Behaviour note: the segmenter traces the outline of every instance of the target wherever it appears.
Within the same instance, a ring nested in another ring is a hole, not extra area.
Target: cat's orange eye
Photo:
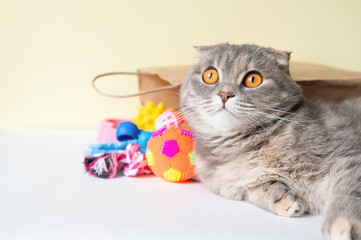
[[[209,68],[211,69],[206,70],[203,75],[203,81],[206,83],[211,85],[216,83],[218,81],[219,77],[218,71],[214,68]]]
[[[250,88],[254,88],[259,86],[262,82],[263,81],[261,76],[257,73],[249,73],[245,78],[244,82],[246,86],[246,87]]]

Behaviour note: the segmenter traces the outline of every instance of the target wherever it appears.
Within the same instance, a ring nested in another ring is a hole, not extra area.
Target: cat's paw
[[[332,220],[326,220],[323,226],[322,230],[325,237],[329,240],[361,240],[360,222],[354,222],[350,221],[350,219],[343,217],[338,217]]]
[[[351,240],[351,230],[352,226],[350,222],[345,218],[344,218],[339,217],[334,220],[325,222],[323,228],[323,232],[325,236],[328,240]]]
[[[290,217],[298,217],[304,214],[305,213],[305,209],[303,201],[294,196],[290,194],[288,194],[276,202],[275,201],[274,209],[275,207],[274,212],[279,215],[281,216]]]

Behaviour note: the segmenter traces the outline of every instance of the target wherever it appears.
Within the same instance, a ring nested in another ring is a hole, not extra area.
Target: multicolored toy
[[[183,123],[184,125],[185,120],[179,112],[172,110],[166,110],[156,119],[155,124],[155,130],[158,130],[164,127],[166,128],[175,127],[182,127]]]
[[[146,106],[141,106],[138,110],[138,115],[134,118],[132,120],[138,127],[139,129],[147,131],[154,131],[155,122],[159,115],[163,113],[164,111],[164,104],[165,103],[161,102],[157,105],[156,106],[154,102],[148,102]]]
[[[139,143],[140,151],[145,154],[147,144],[149,139],[151,136],[153,132],[144,131],[139,129],[138,128],[134,123],[126,121],[124,121],[117,126],[116,133],[116,138],[121,142],[125,142],[135,140]]]
[[[180,182],[185,181],[193,177],[195,173],[195,169],[193,153],[193,136],[191,132],[180,128],[173,127],[169,128],[162,128],[154,132],[148,143],[146,153],[146,158],[149,166],[155,174],[170,182]]]
[[[103,178],[114,178],[119,170],[123,170],[123,175],[130,177],[134,177],[141,174],[151,174],[152,172],[148,165],[144,154],[140,152],[140,147],[136,144],[128,144],[124,151],[118,151],[111,153],[105,153],[99,156],[92,156],[94,155],[85,156],[84,162],[85,168],[91,175]]]

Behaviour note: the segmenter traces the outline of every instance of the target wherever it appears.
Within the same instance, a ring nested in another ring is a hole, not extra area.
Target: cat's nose
[[[229,92],[221,92],[217,94],[221,97],[223,103],[225,104],[228,100],[230,98],[234,97],[233,93]]]

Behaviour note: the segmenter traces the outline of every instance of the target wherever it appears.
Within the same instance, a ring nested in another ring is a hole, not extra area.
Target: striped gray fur
[[[353,99],[337,102],[327,102],[320,100],[303,98],[299,87],[289,75],[289,61],[290,53],[252,45],[240,45],[220,44],[215,46],[197,47],[199,62],[189,71],[181,90],[181,105],[183,113],[194,135],[195,143],[194,152],[197,176],[210,190],[227,198],[237,200],[246,200],[258,206],[282,216],[296,217],[308,214],[325,216],[323,232],[327,239],[361,239],[361,99]],[[255,88],[247,88],[244,84],[244,77],[251,71],[257,71],[263,78],[262,84]],[[202,79],[203,72],[210,66],[216,68],[219,74],[219,80],[213,85],[206,84]],[[233,96],[224,105],[218,93],[231,90]]]

